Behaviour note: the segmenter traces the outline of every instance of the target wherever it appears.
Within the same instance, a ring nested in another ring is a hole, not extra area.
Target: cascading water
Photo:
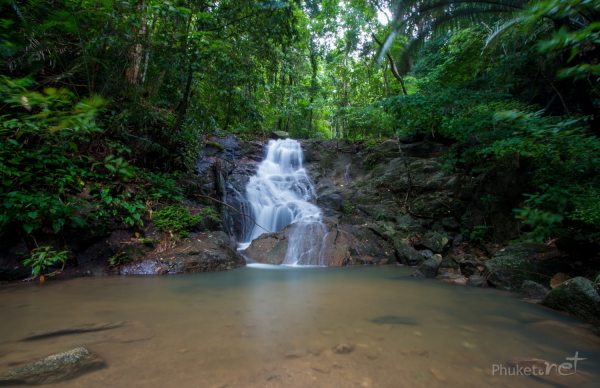
[[[288,247],[283,264],[288,265],[324,265],[323,248],[326,235],[326,227],[321,221],[322,214],[320,209],[307,201],[316,197],[314,186],[308,176],[303,164],[303,153],[300,145],[297,141],[290,139],[283,140],[271,140],[268,145],[267,155],[264,161],[259,164],[256,175],[250,178],[246,190],[247,201],[251,209],[252,216],[259,226],[255,225],[246,232],[239,249],[246,249],[253,240],[267,231],[276,232],[291,224],[296,224],[290,231],[288,237]]]

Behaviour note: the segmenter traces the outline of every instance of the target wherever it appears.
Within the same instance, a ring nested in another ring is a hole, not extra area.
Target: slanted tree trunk
[[[404,82],[398,70],[398,68],[389,51],[386,54],[387,59],[388,57],[390,70],[395,78],[396,78],[401,86],[404,95],[407,95],[407,93]],[[376,34],[372,34],[372,36],[376,43],[381,47],[383,47],[383,44],[379,41],[375,35]]]

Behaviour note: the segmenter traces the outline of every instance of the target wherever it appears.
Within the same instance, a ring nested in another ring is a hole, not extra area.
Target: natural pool
[[[407,277],[415,270],[396,266],[332,268],[249,267],[224,272],[174,276],[82,278],[55,282],[4,285],[0,287],[0,372],[51,354],[83,346],[96,353],[106,361],[108,367],[56,385],[63,387],[450,387],[561,387],[541,378],[493,375],[493,366],[515,358],[539,358],[559,364],[578,353],[577,370],[590,375],[563,378],[559,385],[598,387],[600,371],[600,338],[580,326],[584,323],[525,301],[514,294],[493,289],[446,284],[432,280]],[[29,333],[77,324],[116,321],[132,322],[131,326],[111,330],[54,337],[28,342],[17,342]],[[331,349],[341,343],[354,348],[350,353],[338,354]]]

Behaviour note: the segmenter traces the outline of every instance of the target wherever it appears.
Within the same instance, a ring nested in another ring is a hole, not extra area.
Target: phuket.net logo
[[[509,376],[516,376],[520,375],[525,376],[548,376],[552,374],[557,374],[560,376],[569,376],[577,373],[577,365],[578,361],[586,360],[586,358],[580,358],[577,351],[573,357],[566,357],[566,362],[559,364],[552,363],[541,359],[519,359],[511,360],[506,363],[509,365],[497,364],[492,365],[492,375]]]

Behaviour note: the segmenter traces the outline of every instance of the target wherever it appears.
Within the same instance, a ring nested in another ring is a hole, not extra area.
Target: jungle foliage
[[[59,234],[66,229],[101,224],[143,225],[152,209],[180,209],[195,159],[210,137],[232,132],[242,139],[263,138],[278,129],[298,138],[380,139],[406,135],[426,137],[450,145],[446,168],[467,170],[475,175],[489,173],[506,157],[518,158],[533,170],[534,179],[521,207],[515,210],[532,239],[552,238],[572,230],[597,239],[600,228],[599,149],[600,119],[600,5],[592,0],[496,1],[383,0],[301,1],[224,0],[220,2],[172,0],[49,0],[0,0],[0,208],[0,231],[15,227],[30,235],[39,232]]]

